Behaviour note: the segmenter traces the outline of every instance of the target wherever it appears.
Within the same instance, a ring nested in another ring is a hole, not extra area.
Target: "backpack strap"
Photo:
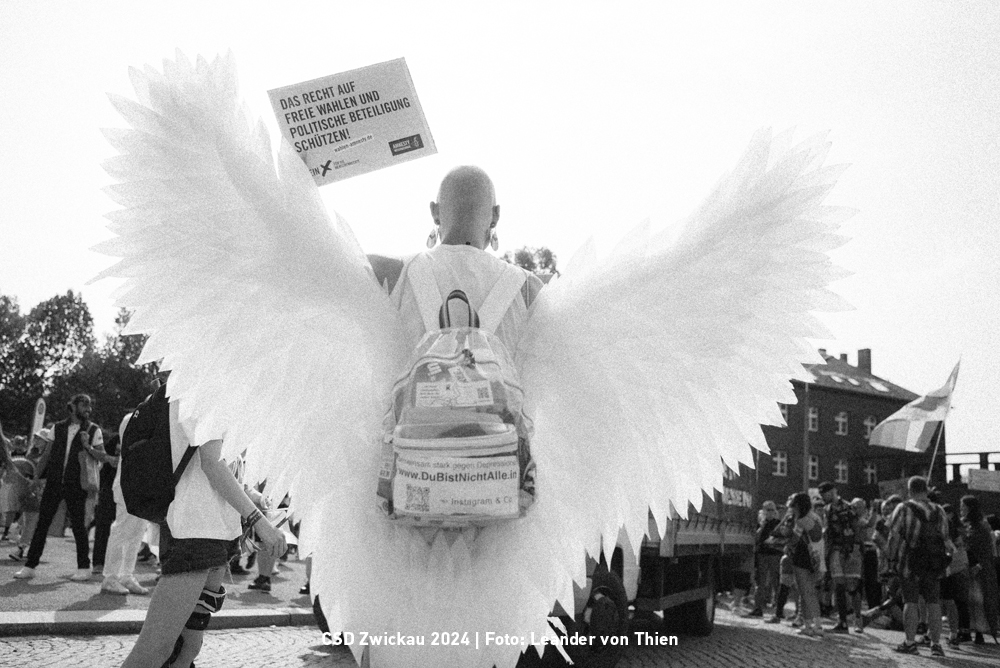
[[[174,486],[176,487],[182,475],[191,459],[198,448],[189,445],[181,459],[176,470],[174,472],[173,476]]]
[[[505,266],[500,277],[494,285],[478,310],[481,328],[491,333],[495,332],[505,314],[513,302],[518,296],[527,279],[525,271],[512,264]]]
[[[413,290],[421,317],[426,331],[433,331],[439,329],[439,314],[441,303],[440,292],[432,271],[426,262],[417,261],[418,256],[407,264],[407,278]]]

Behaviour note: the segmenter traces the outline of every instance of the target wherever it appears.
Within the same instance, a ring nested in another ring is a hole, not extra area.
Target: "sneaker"
[[[271,590],[271,582],[270,577],[264,576],[258,576],[252,583],[248,585],[248,589],[253,590],[257,590],[268,594]]]
[[[849,633],[849,629],[846,623],[840,621],[837,625],[830,629],[832,633],[841,634],[845,634]]]
[[[15,562],[20,562],[24,560],[25,556],[25,550],[24,546],[19,545],[16,551],[11,553],[8,555],[11,560]]]
[[[101,586],[100,592],[118,595],[126,595],[130,592],[125,586],[116,579],[111,577],[105,578]]]
[[[121,583],[129,593],[139,595],[146,595],[149,593],[149,589],[139,584],[133,575],[129,577],[121,582]]]
[[[777,624],[784,620],[782,616],[775,615],[763,621],[768,624]]]
[[[72,581],[81,582],[88,581],[92,575],[90,567],[86,568],[78,569],[76,573],[68,578]]]
[[[930,652],[932,656],[941,657],[945,656],[942,646],[939,644],[935,643],[931,645]]]
[[[36,573],[34,568],[24,567],[15,573],[13,576],[16,579],[30,579],[35,577]]]
[[[909,643],[904,641],[904,642],[895,647],[894,650],[896,653],[919,655],[919,646],[917,642]]]

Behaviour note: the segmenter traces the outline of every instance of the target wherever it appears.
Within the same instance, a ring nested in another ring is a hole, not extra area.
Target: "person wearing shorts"
[[[211,615],[222,607],[226,594],[222,583],[229,561],[238,549],[238,541],[242,531],[241,516],[254,528],[262,543],[262,550],[279,557],[286,549],[285,538],[254,505],[221,457],[222,441],[214,440],[200,445],[185,469],[175,489],[175,497],[160,528],[160,552],[162,576],[154,590],[142,629],[122,668],[189,667],[199,652]],[[173,464],[176,469],[188,445],[188,439],[177,418],[178,404],[170,403],[170,435]]]
[[[899,653],[918,654],[916,632],[919,615],[919,601],[922,596],[926,604],[929,634],[931,642],[931,655],[941,657],[945,656],[940,642],[942,626],[940,578],[945,574],[929,572],[920,567],[919,560],[910,558],[920,531],[940,531],[948,553],[953,555],[955,548],[949,534],[947,517],[941,508],[929,500],[927,480],[919,475],[908,480],[909,502],[899,504],[895,509],[889,524],[891,537],[889,550],[892,569],[899,572],[904,608],[904,619],[905,641],[894,649]],[[925,521],[936,508],[935,516],[939,518],[936,526]]]

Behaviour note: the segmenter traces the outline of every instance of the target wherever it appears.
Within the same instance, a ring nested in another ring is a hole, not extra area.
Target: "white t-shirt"
[[[69,422],[67,434],[66,449],[64,457],[64,472],[68,464],[71,446],[74,438],[80,430],[80,423]],[[101,429],[99,428],[94,431],[93,441],[89,443],[91,448],[98,448],[103,446],[103,435]]]
[[[124,501],[121,492],[121,472],[122,468],[119,460],[119,464],[116,468],[116,471],[112,486],[115,503],[124,505]],[[120,438],[119,445],[119,458],[121,457],[121,440],[124,436],[126,428],[133,413],[127,413],[120,423],[118,434]]]
[[[415,344],[426,331],[416,298],[408,277],[412,263],[425,263],[432,270],[442,301],[454,288],[462,289],[467,295],[472,306],[478,311],[489,293],[504,272],[510,270],[511,264],[473,246],[440,244],[432,249],[419,254],[408,262],[393,290],[392,299],[399,310],[411,341]],[[519,292],[517,297],[513,299],[495,331],[510,351],[514,351],[522,333],[528,310]]]
[[[171,534],[176,538],[203,538],[231,540],[240,536],[242,531],[240,514],[211,485],[201,466],[201,448],[198,448],[188,463],[175,489],[175,497],[168,510],[167,519]],[[172,460],[176,470],[189,444],[189,439],[178,419],[178,402],[170,402],[170,421]]]

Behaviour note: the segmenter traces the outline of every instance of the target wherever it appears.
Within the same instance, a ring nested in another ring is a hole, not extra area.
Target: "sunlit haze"
[[[0,292],[16,296],[23,311],[66,289],[82,290],[101,333],[114,325],[113,280],[86,286],[88,280],[113,261],[88,249],[109,235],[102,215],[116,206],[100,190],[111,182],[99,164],[114,153],[98,129],[123,126],[104,93],[131,95],[128,66],[155,65],[179,48],[190,57],[234,51],[247,103],[277,132],[266,90],[404,56],[439,151],[437,155],[322,187],[325,203],[346,217],[366,251],[400,255],[420,251],[431,225],[428,207],[446,170],[458,164],[478,164],[493,176],[502,213],[499,226],[500,252],[526,245],[553,248],[563,266],[590,235],[606,250],[628,229],[648,217],[661,228],[681,220],[736,161],[758,127],[797,128],[801,137],[829,130],[832,163],[852,163],[830,200],[860,211],[844,228],[851,240],[835,257],[854,274],[835,286],[857,309],[825,318],[837,338],[815,343],[856,363],[857,348],[873,349],[873,373],[921,394],[940,387],[961,355],[962,367],[948,424],[949,451],[1000,450],[1000,422],[994,416],[998,366],[992,335],[1000,329],[998,220],[1000,208],[1000,3],[993,1],[600,3],[576,2],[491,3],[201,2],[1,2],[0,15]]]

